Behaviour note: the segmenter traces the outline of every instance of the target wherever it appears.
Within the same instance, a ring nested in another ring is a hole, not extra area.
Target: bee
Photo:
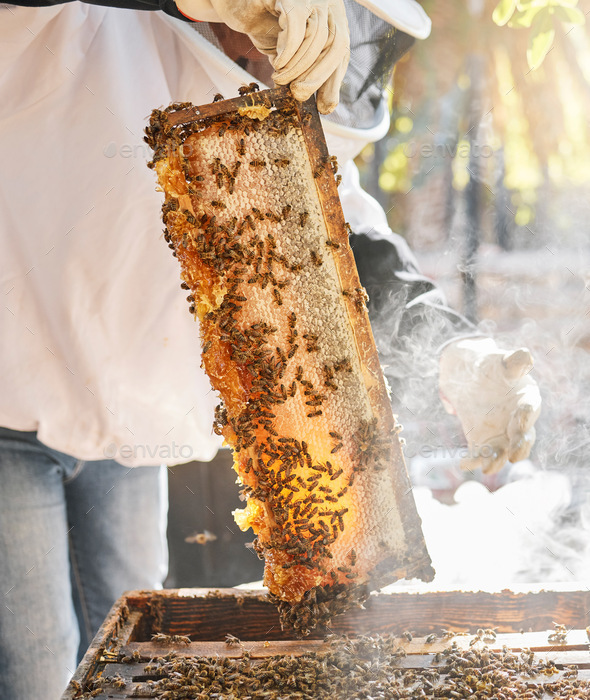
[[[237,150],[238,154],[243,157],[243,155],[244,157],[246,152],[245,143],[243,138],[241,138],[238,145]]]
[[[425,639],[425,644],[431,644],[435,642],[437,638],[437,635],[434,633],[430,633]]]
[[[125,688],[127,684],[125,680],[119,675],[117,674],[114,678],[112,682],[113,686],[116,688],[120,689]]]
[[[218,200],[212,200],[210,203],[211,206],[217,209],[226,209],[227,207],[224,203]]]
[[[157,633],[152,634],[151,639],[153,642],[160,643],[169,643],[171,639],[169,635],[162,633],[159,632]]]
[[[337,187],[341,184],[342,180],[342,175],[337,175],[336,178],[336,185]]]
[[[576,678],[578,675],[578,666],[574,665],[570,665],[572,666],[567,666],[563,673],[563,678]]]
[[[291,211],[292,210],[292,206],[289,204],[288,204],[284,206],[281,212],[281,215],[283,219],[286,218]]]
[[[339,433],[335,431],[330,431],[329,433],[330,437],[334,438],[335,439],[340,440],[342,439],[342,435]]]
[[[299,223],[301,227],[304,227],[309,217],[309,213],[306,211],[302,212],[300,212],[299,217]]]
[[[411,642],[413,640],[413,636],[410,631],[407,630],[403,632],[402,635],[408,642]]]
[[[314,179],[318,179],[321,175],[322,173],[325,169],[325,163],[321,163],[316,169],[313,173],[313,175]]]
[[[349,373],[353,372],[352,366],[349,359],[345,358],[346,359],[341,360],[334,364],[334,369],[336,372],[345,371]]]
[[[275,301],[278,306],[281,306],[283,304],[282,297],[278,289],[277,288],[273,288],[272,290],[274,298]]]
[[[252,82],[247,85],[244,85],[238,88],[238,95],[243,96],[257,91],[260,89],[258,83]]]
[[[217,536],[207,530],[203,531],[205,532],[192,534],[184,538],[185,543],[193,544],[193,543],[204,545],[217,539]],[[190,644],[190,638],[182,635],[173,635],[170,641],[173,643],[177,643]]]
[[[323,413],[321,409],[316,410],[316,411],[308,413],[307,416],[309,418],[321,416]]]
[[[325,243],[326,243],[327,246],[335,250],[337,250],[340,248],[340,244],[336,242],[332,241],[328,239]]]
[[[250,161],[249,165],[257,170],[266,166],[266,161],[260,159],[256,159],[251,161]]]
[[[70,682],[70,684],[71,688],[75,691],[76,695],[81,694],[83,689],[80,683],[73,679]]]
[[[289,165],[291,161],[289,159],[283,158],[281,159],[276,159],[275,158],[274,163],[280,167],[285,167]]]
[[[224,96],[222,94],[218,93],[216,94],[215,94],[213,98],[213,102],[216,102],[224,100]]]
[[[224,135],[227,129],[227,124],[222,124],[218,131],[218,136],[221,137]]]
[[[180,286],[182,290],[190,290],[189,285],[184,282],[182,282]]]
[[[202,182],[204,181],[204,177],[202,175],[198,175],[194,177],[193,180],[198,182]]]
[[[279,347],[277,347],[276,350],[278,356],[281,361],[281,362],[286,363],[286,356],[283,350]]]
[[[313,264],[317,267],[321,266],[323,264],[323,260],[321,256],[319,254],[312,250],[310,253],[311,260]]]
[[[253,213],[255,218],[260,221],[264,221],[265,219],[264,215],[262,213],[258,208],[252,206],[251,210]]]

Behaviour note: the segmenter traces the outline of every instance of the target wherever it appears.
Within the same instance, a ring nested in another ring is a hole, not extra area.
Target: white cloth
[[[357,0],[357,2],[374,13],[377,16],[410,35],[420,39],[425,39],[431,34],[431,21],[426,13],[419,3],[414,0]]]
[[[201,368],[199,334],[180,288],[179,266],[164,245],[160,221],[161,193],[156,192],[155,176],[144,165],[151,156],[141,133],[151,110],[175,100],[209,103],[216,92],[235,96],[238,86],[253,79],[235,64],[224,63],[207,42],[187,25],[160,14],[73,3],[48,8],[1,7],[0,14],[0,150],[2,154],[0,218],[0,292],[3,302],[0,311],[2,386],[0,393],[0,425],[17,430],[37,430],[39,439],[50,447],[85,460],[112,458],[128,466],[212,459],[221,442],[210,430],[216,398]],[[341,161],[364,145],[362,136],[337,127],[336,140],[352,149],[348,154],[335,152]],[[386,117],[366,135],[374,139],[388,127]]]

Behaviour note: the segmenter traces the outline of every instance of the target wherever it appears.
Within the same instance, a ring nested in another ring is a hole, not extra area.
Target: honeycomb
[[[188,293],[189,310],[200,323],[203,365],[220,397],[214,428],[231,447],[246,506],[233,514],[239,526],[256,532],[255,549],[265,561],[264,581],[279,608],[282,622],[303,633],[365,599],[371,589],[405,576],[431,579],[433,574],[424,544],[395,424],[368,321],[365,292],[359,283],[336,190],[336,162],[328,156],[317,115],[311,103],[298,104],[279,89],[201,107],[184,104],[153,112],[146,139],[155,151],[153,166],[165,195],[163,210],[167,241],[181,265],[182,286]]]

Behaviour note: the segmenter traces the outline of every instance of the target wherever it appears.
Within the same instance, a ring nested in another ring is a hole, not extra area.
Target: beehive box
[[[372,595],[363,609],[351,610],[302,641],[281,629],[277,609],[262,592],[231,589],[190,589],[128,592],[115,604],[87,652],[61,700],[93,697],[103,700],[110,698],[262,698],[395,697],[586,698],[590,696],[590,653],[586,628],[590,605],[590,591],[554,590],[483,592],[442,591],[426,592],[422,589]],[[259,688],[241,693],[228,688],[245,668]],[[504,687],[485,692],[486,674]],[[312,668],[318,689],[312,692],[304,686]],[[554,634],[556,621],[567,629],[565,635]],[[190,685],[184,686],[180,669],[190,677]],[[388,689],[379,675],[385,672],[390,680]],[[355,682],[361,683],[358,690],[347,690]],[[399,687],[405,687],[410,694],[399,695]],[[474,692],[466,695],[471,682]],[[362,694],[371,686],[371,695]]]

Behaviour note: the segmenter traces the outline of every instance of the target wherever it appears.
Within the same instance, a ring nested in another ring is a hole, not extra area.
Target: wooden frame
[[[505,590],[496,592],[451,590],[435,591],[420,586],[414,589],[372,595],[364,609],[349,611],[302,642],[280,629],[277,610],[263,592],[232,589],[189,589],[128,592],[117,601],[89,648],[61,700],[73,700],[100,675],[120,675],[126,682],[126,688],[118,690],[110,686],[97,699],[141,697],[130,693],[142,691],[137,685],[145,682],[145,664],[151,658],[173,650],[179,655],[202,657],[240,657],[246,650],[253,659],[280,654],[297,654],[322,649],[325,634],[391,634],[399,636],[406,630],[412,631],[412,641],[400,637],[399,643],[408,655],[400,661],[400,668],[423,668],[430,665],[435,654],[449,645],[452,638],[443,636],[443,629],[460,634],[454,637],[460,648],[468,648],[477,628],[495,628],[498,636],[490,647],[496,649],[505,645],[512,650],[530,649],[540,656],[554,661],[559,669],[574,664],[579,667],[579,679],[590,679],[590,645],[586,629],[590,614],[590,591],[572,588]],[[549,643],[548,637],[555,621],[568,627],[567,642],[563,644]],[[151,636],[156,633],[190,636],[191,643],[154,642]],[[224,641],[227,634],[235,636],[241,643],[229,645]],[[123,664],[121,658],[132,659],[134,651],[139,659]],[[426,634],[437,634],[435,641],[427,643]]]

